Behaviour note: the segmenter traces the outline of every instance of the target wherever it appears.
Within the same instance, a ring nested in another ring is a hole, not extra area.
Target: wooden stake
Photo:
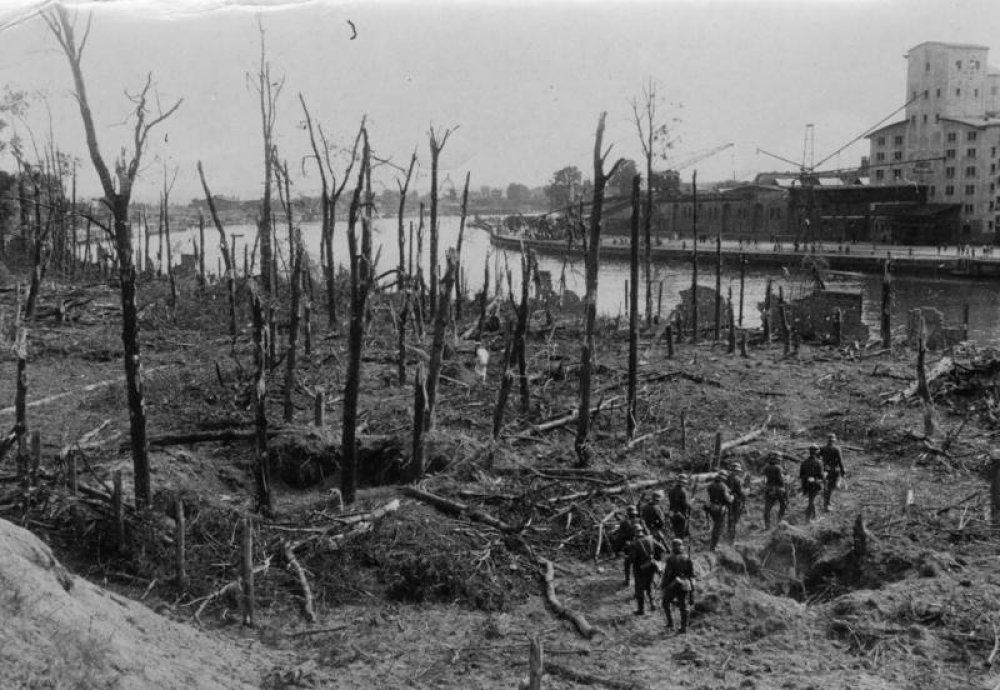
[[[763,333],[763,338],[765,345],[769,345],[771,341],[771,330],[772,296],[772,280],[768,278],[765,291],[764,308],[764,312],[762,321]]]
[[[729,292],[729,296],[728,331],[728,353],[733,355],[736,351],[736,332],[734,311],[732,307],[732,288],[730,287]]]
[[[656,317],[656,323],[660,323],[662,312],[663,286],[663,281],[658,281],[658,295]]]
[[[324,391],[318,388],[314,400],[314,425],[318,427],[325,427],[325,410]]]
[[[122,474],[121,470],[116,470],[113,475],[113,487],[112,502],[115,525],[116,542],[119,549],[124,551],[125,543],[125,533],[123,509],[123,503]]]
[[[637,424],[637,383],[638,361],[638,302],[640,193],[640,175],[635,175],[632,179],[632,198],[631,237],[630,272],[632,289],[629,298],[629,337],[627,393],[626,436],[629,441],[634,437]]]
[[[747,349],[747,330],[741,330],[740,343],[740,353],[742,357],[747,358],[749,357]]]
[[[242,557],[241,561],[243,589],[243,625],[251,627],[255,626],[255,588],[253,566],[253,538],[252,523],[249,518],[244,518],[242,522]]]
[[[833,338],[835,347],[840,347],[843,343],[843,315],[840,308],[835,309],[833,317],[834,321]]]
[[[178,494],[175,500],[175,557],[176,579],[178,591],[183,593],[186,589],[187,585],[186,562],[185,563],[186,539],[186,520],[184,510],[183,498]]]
[[[716,276],[715,287],[716,291],[715,298],[714,340],[717,342],[721,339],[722,317],[722,304],[721,283],[722,261],[721,233],[717,233],[716,244]]]
[[[674,358],[674,338],[673,327],[667,324],[665,332],[665,337],[667,344],[667,358]]]
[[[529,675],[528,690],[542,690],[542,680],[544,673],[544,667],[543,648],[542,643],[537,635],[533,635],[530,639],[529,660]]]
[[[739,303],[739,311],[738,324],[740,328],[743,328],[744,310],[745,282],[745,274],[747,262],[745,254],[740,254],[740,280]]]
[[[881,317],[881,331],[882,345],[884,349],[891,349],[891,309],[892,289],[891,276],[888,261],[884,264],[882,284]]]
[[[966,303],[963,307],[963,340],[968,340],[969,336],[970,310],[970,306]]]
[[[791,354],[791,328],[788,313],[788,304],[781,303],[779,308],[782,322],[782,331],[784,350],[784,355],[787,356]]]

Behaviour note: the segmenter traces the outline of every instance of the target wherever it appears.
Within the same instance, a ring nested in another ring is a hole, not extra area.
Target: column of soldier
[[[668,630],[673,628],[672,605],[676,605],[680,614],[679,633],[686,633],[690,608],[694,603],[694,569],[690,554],[691,506],[687,475],[679,475],[666,495],[662,490],[654,491],[648,501],[640,497],[639,504],[627,506],[626,513],[611,541],[615,553],[624,552],[625,586],[634,580],[635,615],[645,615],[647,599],[651,610],[655,609],[652,591],[655,579],[659,574],[663,608]],[[743,485],[744,471],[739,462],[731,462],[715,475],[707,488],[707,500],[702,507],[711,524],[708,549],[715,551],[725,529],[728,542],[733,542],[746,500]],[[829,434],[823,447],[810,445],[808,458],[801,462],[799,472],[801,490],[807,501],[805,516],[807,522],[816,516],[816,497],[822,492],[824,511],[829,511],[832,495],[846,475],[841,452],[834,434]],[[764,469],[764,527],[770,530],[772,510],[778,505],[778,522],[784,518],[788,502],[787,482],[779,462],[779,454],[771,453]],[[673,534],[667,550],[667,529]],[[665,498],[668,504],[666,514],[662,507]]]

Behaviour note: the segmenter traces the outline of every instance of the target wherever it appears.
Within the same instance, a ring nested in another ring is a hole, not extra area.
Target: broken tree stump
[[[856,517],[853,529],[853,553],[856,560],[859,564],[865,558],[868,552],[868,535],[864,521],[863,516],[860,512]]]
[[[186,543],[186,528],[183,499],[179,493],[175,501],[175,554],[176,582],[178,590],[183,593],[186,589],[187,581],[185,557]]]
[[[241,552],[242,586],[243,626],[253,627],[255,622],[255,613],[254,608],[255,590],[253,560],[253,540],[252,523],[249,518],[243,518],[242,523],[242,547]]]

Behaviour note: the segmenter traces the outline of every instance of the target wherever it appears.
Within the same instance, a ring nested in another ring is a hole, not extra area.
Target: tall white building
[[[1000,70],[987,66],[988,47],[975,45],[926,42],[913,47],[906,56],[908,62],[905,118],[870,133],[870,180],[874,185],[910,182],[928,186],[928,202],[959,205],[960,209],[963,242],[994,242],[1000,231],[1000,209],[997,192],[1000,139]]]

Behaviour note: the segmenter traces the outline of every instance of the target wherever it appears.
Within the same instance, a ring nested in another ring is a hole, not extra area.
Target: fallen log
[[[571,423],[577,420],[579,415],[579,410],[577,409],[568,415],[532,426],[533,432],[545,432]],[[620,406],[616,402],[622,396],[615,396],[603,401],[591,410],[590,414],[593,415],[606,410],[613,410]]]
[[[30,408],[42,406],[70,396],[91,392],[106,387],[117,384],[124,384],[125,380],[124,376],[121,376],[93,383],[78,389],[53,395],[26,403],[26,407]],[[148,376],[166,369],[175,368],[176,364],[170,364],[151,368],[144,372],[144,376]],[[0,415],[5,414],[11,414],[15,412],[15,406],[8,406],[10,407],[0,408]]]
[[[558,598],[556,594],[553,563],[547,559],[538,558],[538,563],[545,569],[542,576],[545,586],[545,597],[547,602],[556,615],[572,623],[580,635],[586,639],[590,639],[599,631],[588,623],[584,616],[566,607]]]
[[[255,438],[256,430],[252,428],[242,429],[234,428],[200,431],[158,435],[149,437],[148,442],[151,447],[164,447],[178,445],[189,445],[201,443],[242,441]],[[361,435],[360,430],[364,427],[360,426],[357,438],[359,444],[370,443],[375,444],[392,440],[390,435]],[[269,427],[267,434],[269,438],[275,437],[286,431],[286,427]]]
[[[647,686],[637,682],[619,680],[595,676],[573,669],[549,662],[545,662],[544,671],[551,675],[561,677],[579,685],[593,685],[602,686],[616,690],[641,690]]]
[[[304,570],[296,558],[289,542],[283,540],[282,545],[283,555],[288,566],[294,571],[296,575],[303,593],[303,610],[304,616],[308,622],[312,623],[316,621],[316,616],[311,588]]]
[[[625,482],[620,485],[611,487],[601,488],[553,497],[548,499],[548,503],[555,504],[582,499],[587,499],[601,496],[616,495],[628,491],[645,489],[668,484],[672,482],[673,478],[655,479],[643,480],[636,482]]]
[[[933,381],[949,371],[955,365],[951,357],[944,356],[926,373],[925,382],[927,386]],[[918,392],[920,381],[914,381],[905,389],[889,398],[888,402],[895,404],[912,397]]]
[[[720,447],[720,456],[724,457],[730,451],[735,448],[746,444],[760,437],[766,431],[771,420],[769,415],[760,427],[731,441],[722,443]]]
[[[473,521],[482,523],[504,532],[514,533],[520,531],[520,529],[482,511],[471,507],[466,504],[439,496],[408,486],[400,487],[401,494],[428,504],[447,514],[468,518]]]

